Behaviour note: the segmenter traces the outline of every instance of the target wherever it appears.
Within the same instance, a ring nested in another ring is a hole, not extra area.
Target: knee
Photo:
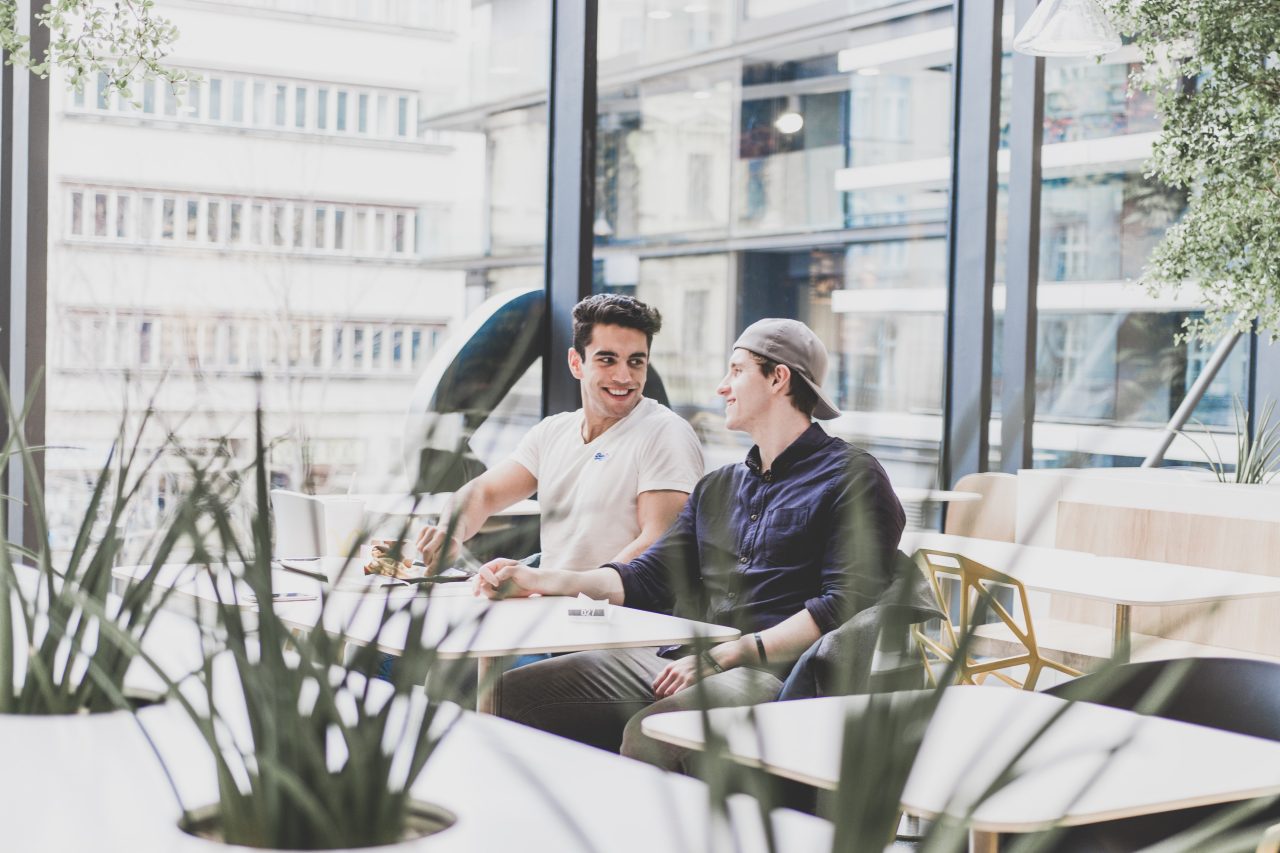
[[[683,771],[688,750],[658,741],[644,733],[642,729],[643,720],[653,713],[652,707],[633,715],[628,721],[624,729],[620,752],[623,756],[648,763],[669,771]]]

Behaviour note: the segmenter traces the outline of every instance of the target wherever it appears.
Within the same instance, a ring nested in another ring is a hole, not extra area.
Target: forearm
[[[620,605],[624,603],[624,594],[621,578],[618,572],[611,568],[604,567],[585,571],[550,569],[538,571],[538,582],[534,591],[544,595],[576,596],[582,593],[595,600],[608,600],[613,604]]]
[[[821,629],[807,610],[803,610],[771,628],[758,632],[764,645],[767,659],[771,663],[789,662],[796,659],[821,636]],[[748,634],[736,640],[715,646],[711,652],[716,661],[725,669],[746,665],[754,666],[762,663],[754,634]]]
[[[483,489],[479,487],[475,480],[456,491],[447,509],[440,517],[439,526],[446,530],[452,525],[454,538],[461,542],[470,541],[492,514],[486,503]]]

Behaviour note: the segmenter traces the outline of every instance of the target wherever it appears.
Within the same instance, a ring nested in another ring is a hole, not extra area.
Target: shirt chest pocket
[[[766,515],[763,533],[763,544],[765,560],[771,565],[794,565],[806,562],[817,543],[809,541],[809,529],[810,507],[794,507],[774,509]]]

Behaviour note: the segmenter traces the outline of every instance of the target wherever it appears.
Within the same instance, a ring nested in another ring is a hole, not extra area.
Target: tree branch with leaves
[[[1149,165],[1149,176],[1190,192],[1187,210],[1151,255],[1141,280],[1153,291],[1176,290],[1185,286],[1199,287],[1205,307],[1204,317],[1186,322],[1187,335],[1209,341],[1231,331],[1248,332],[1254,319],[1274,339],[1280,337],[1280,217],[1276,214],[1280,193],[1280,5],[1272,0],[1116,0],[1110,9],[1116,21],[1142,51],[1145,66],[1133,76],[1138,87],[1154,95],[1163,126]]]
[[[106,2],[91,0],[52,0],[34,15],[35,25],[49,31],[48,46],[38,58],[31,55],[31,36],[25,21],[21,21],[17,0],[0,0],[0,45],[7,64],[25,67],[38,76],[47,77],[55,65],[63,70],[71,87],[80,90],[91,75],[105,74],[109,88],[117,90],[122,98],[135,100],[131,86],[140,79],[158,78],[181,90],[193,77],[188,71],[169,67],[164,63],[179,35],[172,22],[156,13],[154,0],[113,0]]]

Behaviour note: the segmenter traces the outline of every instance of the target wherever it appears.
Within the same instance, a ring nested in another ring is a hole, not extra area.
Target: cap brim
[[[815,393],[817,397],[817,403],[812,414],[816,419],[826,420],[834,419],[840,416],[841,412],[827,394],[816,384],[807,377],[797,371],[794,375],[799,375]]]

